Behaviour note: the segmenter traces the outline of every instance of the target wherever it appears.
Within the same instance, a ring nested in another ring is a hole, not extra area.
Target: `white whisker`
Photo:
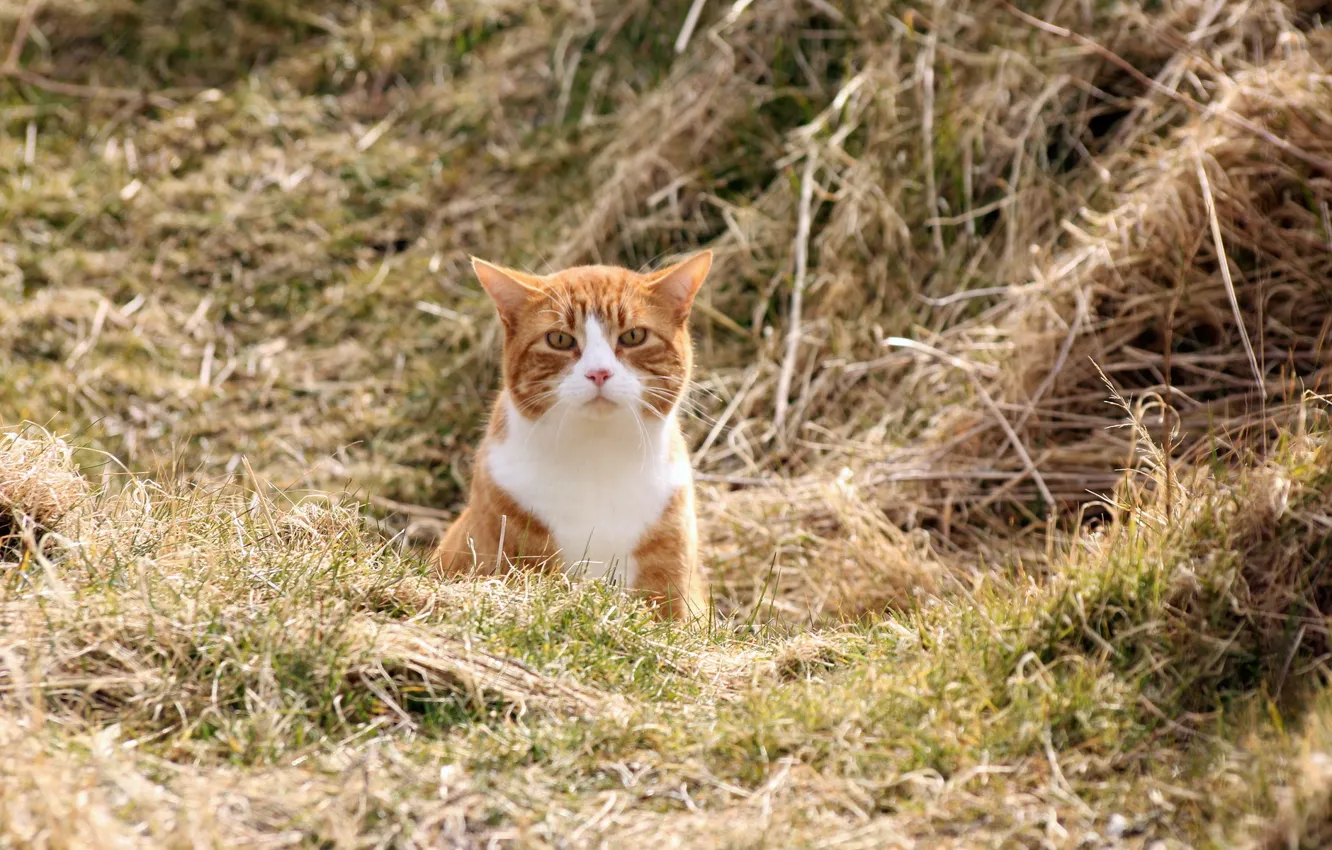
[[[640,468],[639,472],[641,476],[645,473],[650,449],[650,438],[647,432],[646,426],[642,419],[639,408],[635,407],[630,409],[637,427],[640,442],[641,456]]]

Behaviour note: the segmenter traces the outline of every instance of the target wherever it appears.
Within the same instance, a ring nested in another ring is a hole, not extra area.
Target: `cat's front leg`
[[[699,560],[692,487],[687,485],[675,493],[660,519],[641,539],[634,553],[635,573],[633,588],[653,603],[659,616],[670,619],[689,620],[702,618],[709,613],[705,585]]]

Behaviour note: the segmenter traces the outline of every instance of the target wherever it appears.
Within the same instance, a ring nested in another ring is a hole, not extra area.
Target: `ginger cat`
[[[612,577],[656,602],[659,614],[674,618],[698,616],[706,611],[705,586],[698,558],[692,470],[676,412],[691,375],[692,347],[687,325],[692,303],[711,266],[711,252],[703,252],[653,274],[606,266],[575,267],[547,276],[532,275],[473,259],[475,273],[497,308],[504,329],[503,386],[475,460],[467,507],[449,528],[435,554],[444,575],[554,568],[594,578]]]

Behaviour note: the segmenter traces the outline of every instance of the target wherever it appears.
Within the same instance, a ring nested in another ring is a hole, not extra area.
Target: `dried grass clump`
[[[617,701],[593,689],[562,681],[537,671],[519,661],[489,652],[464,639],[446,638],[437,631],[404,623],[385,623],[365,620],[352,626],[352,649],[364,659],[353,666],[348,675],[372,688],[410,724],[412,719],[402,707],[408,691],[413,702],[452,701],[460,697],[472,703],[479,713],[521,717],[532,711],[572,717],[601,717],[614,710]]]
[[[1219,94],[1204,113],[1158,140],[1147,138],[1117,158],[1123,185],[1108,211],[1082,210],[1079,223],[1067,223],[1075,244],[1037,267],[1034,282],[1009,294],[979,318],[947,333],[948,349],[961,357],[1003,365],[987,382],[1004,416],[1010,418],[1044,480],[1064,504],[1085,502],[1108,490],[1105,474],[1132,461],[1133,442],[1112,430],[1102,372],[1128,395],[1161,400],[1150,420],[1153,434],[1182,465],[1271,445],[1274,426],[1295,422],[1304,410],[1302,391],[1323,389],[1332,375],[1332,294],[1326,282],[1332,278],[1332,117],[1328,70],[1332,65],[1332,41],[1326,32],[1284,33],[1277,60],[1215,79]],[[962,471],[981,454],[988,469],[1014,476],[1005,498],[1031,502],[1041,497],[1032,472],[984,412],[973,407],[940,422],[924,440],[954,449],[933,459],[938,468]],[[1301,155],[1274,147],[1264,134],[1280,137]],[[1327,170],[1309,162],[1309,156],[1329,163]]]
[[[888,609],[911,609],[920,594],[938,591],[950,566],[933,549],[928,535],[904,531],[888,519],[869,493],[859,490],[848,472],[830,482],[816,480],[798,484],[758,487],[731,493],[708,487],[699,501],[715,598],[722,611],[747,616],[762,615],[797,621],[851,618]]]
[[[347,504],[342,504],[318,498],[301,500],[287,509],[277,513],[275,523],[280,540],[291,547],[326,547],[337,544],[344,536],[354,536],[363,533],[360,507]]]
[[[89,490],[87,483],[74,464],[72,447],[62,440],[48,436],[28,437],[20,433],[0,433],[0,553],[11,552],[16,540],[45,531],[54,530],[87,498]]]
[[[1137,161],[1143,139],[1188,117],[1178,103],[1143,94],[1140,82],[1092,50],[1068,51],[1029,22],[992,6],[935,8],[927,18],[869,4],[854,10],[857,40],[840,59],[854,66],[809,119],[782,139],[781,176],[744,208],[725,208],[727,228],[712,244],[720,251],[718,289],[711,301],[729,316],[750,319],[756,354],[725,374],[723,405],[732,433],[708,442],[705,465],[747,476],[775,466],[789,472],[826,474],[841,467],[839,453],[869,450],[897,463],[898,434],[924,431],[943,408],[956,403],[974,417],[990,418],[960,376],[904,368],[912,359],[883,349],[884,339],[894,334],[936,343],[942,334],[972,330],[967,356],[993,363],[1005,343],[990,327],[1019,300],[1030,269],[1073,240],[1062,224],[1086,208],[1098,208]],[[1292,9],[1280,3],[1180,2],[1146,12],[1132,5],[1058,9],[1056,23],[1092,34],[1124,63],[1176,85],[1182,74],[1228,74],[1271,52],[1293,32]],[[810,259],[803,278],[795,258],[803,253]],[[788,345],[792,322],[800,324],[795,348]],[[790,409],[780,424],[774,412],[784,404]]]

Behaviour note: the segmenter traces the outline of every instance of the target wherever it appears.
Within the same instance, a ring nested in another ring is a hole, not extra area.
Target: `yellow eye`
[[[648,333],[645,328],[635,328],[624,332],[619,337],[619,344],[626,347],[631,347],[639,345],[646,341]]]
[[[575,347],[576,341],[572,335],[563,332],[553,331],[546,334],[546,342],[551,348],[562,351],[571,349]]]

